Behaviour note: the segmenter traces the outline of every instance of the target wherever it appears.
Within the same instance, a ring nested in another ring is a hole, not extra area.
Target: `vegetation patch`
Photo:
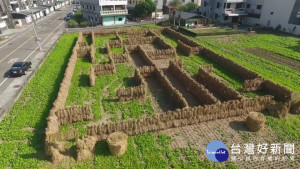
[[[2,141],[0,150],[0,167],[5,168],[9,167],[14,168],[42,168],[49,163],[45,161],[44,152],[44,136],[43,132],[46,125],[46,119],[52,107],[52,103],[56,98],[64,73],[67,64],[78,35],[76,34],[68,34],[62,36],[51,53],[41,67],[36,73],[33,79],[28,84],[23,91],[20,97],[11,110],[9,115],[6,116],[0,124],[0,140]]]
[[[243,31],[235,29],[228,29],[215,27],[209,28],[192,28],[188,29],[184,27],[180,27],[180,30],[185,33],[189,34],[193,36],[209,36],[226,35],[240,34],[244,33]]]
[[[300,72],[280,64],[275,63],[271,61],[267,60],[244,51],[245,48],[261,48],[279,54],[283,56],[292,58],[299,61],[300,55],[300,49],[298,43],[299,43],[297,38],[289,37],[285,37],[269,34],[260,34],[256,35],[248,35],[236,37],[231,37],[227,44],[223,42],[226,37],[215,38],[194,38],[198,43],[227,57],[231,59],[241,65],[260,74],[262,77],[284,86],[296,92],[300,92]],[[235,43],[230,43],[231,41],[235,41]],[[221,39],[219,38],[223,39],[222,41],[218,41]]]

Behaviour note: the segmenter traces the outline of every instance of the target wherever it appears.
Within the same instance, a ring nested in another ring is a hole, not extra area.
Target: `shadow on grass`
[[[52,107],[53,107],[53,102],[56,100],[60,86],[61,81],[62,82],[64,75],[65,70],[66,70],[69,59],[72,53],[72,50],[76,43],[77,39],[78,38],[74,38],[72,45],[72,46],[66,55],[61,57],[64,57],[64,62],[61,67],[56,68],[60,70],[56,79],[52,80],[56,82],[54,84],[52,87],[52,91],[49,97],[46,101],[47,105],[44,110],[39,122],[33,127],[37,129],[42,129],[46,128],[47,124],[47,120],[46,120]],[[29,154],[25,154],[20,157],[27,159],[30,158],[35,158],[39,160],[46,160],[48,159],[45,154],[45,149],[44,145],[45,139],[45,134],[38,133],[34,133],[33,137],[32,138],[29,143],[29,145],[33,148],[34,148],[37,153]]]
[[[98,142],[96,143],[95,148],[95,156],[111,156],[109,152],[108,146],[107,142],[103,140],[104,141]]]
[[[137,86],[137,85],[134,78],[132,77],[125,77],[124,79],[123,77],[123,82],[125,87],[130,87]]]
[[[229,124],[230,127],[236,131],[248,131],[246,125],[245,121],[231,121]]]
[[[83,75],[80,75],[79,84],[80,87],[89,87],[90,85],[89,80],[90,82],[89,77],[89,75],[85,74],[81,74]]]

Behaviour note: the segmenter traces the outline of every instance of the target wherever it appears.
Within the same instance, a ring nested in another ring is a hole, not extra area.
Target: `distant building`
[[[99,24],[106,26],[109,25],[125,24],[126,19],[126,15],[128,15],[127,4],[127,0],[117,0],[119,1],[113,0],[80,0],[81,10],[82,8],[83,18],[84,18],[91,21],[94,25]]]
[[[208,18],[215,22],[226,23],[240,23],[248,25],[254,25],[268,27],[276,28],[282,31],[288,32],[296,34],[300,34],[300,0],[202,0],[200,11],[201,15]]]
[[[178,23],[178,19],[180,19],[179,22],[180,22],[180,26],[184,26],[188,27],[192,26],[197,25],[204,22],[204,18],[202,17],[198,14],[187,12],[178,12],[178,10],[175,14],[175,19],[177,24],[179,25]],[[180,18],[179,16],[180,13]],[[171,19],[172,21],[172,18]]]
[[[1,1],[0,2],[0,29],[2,30],[1,32],[8,28],[14,28],[13,20],[11,15],[10,2],[9,0],[3,0]]]

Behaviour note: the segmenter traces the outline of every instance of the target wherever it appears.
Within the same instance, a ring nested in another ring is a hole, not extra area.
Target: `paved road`
[[[0,120],[4,113],[7,112],[10,106],[14,101],[22,89],[30,78],[38,68],[52,47],[63,32],[65,25],[63,18],[66,14],[72,10],[72,4],[66,7],[62,7],[61,11],[57,11],[53,14],[46,17],[42,20],[37,23],[36,28],[37,33],[41,40],[42,46],[42,51],[40,51],[37,43],[35,40],[35,35],[32,26],[28,28],[14,37],[5,42],[0,45]],[[11,77],[7,75],[7,71],[15,61],[32,61],[32,69],[27,72],[27,75],[20,77]]]

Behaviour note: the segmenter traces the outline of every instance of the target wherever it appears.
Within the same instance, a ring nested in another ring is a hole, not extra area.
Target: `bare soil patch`
[[[247,48],[243,50],[246,51],[246,52],[260,57],[276,63],[281,64],[296,70],[300,71],[300,62],[296,60],[280,55],[263,49],[257,48],[255,48],[251,49]]]
[[[239,143],[241,152],[236,161],[232,161],[241,168],[298,168],[300,164],[299,160],[296,157],[300,155],[300,148],[299,143],[295,143],[295,158],[294,162],[289,159],[285,161],[279,160],[275,161],[274,159],[276,155],[272,154],[271,155],[270,148],[265,156],[264,154],[265,160],[263,161],[256,161],[252,160],[255,154],[260,159],[262,155],[257,153],[257,144],[268,143],[268,147],[270,147],[270,144],[277,143],[281,143],[281,149],[280,155],[277,156],[281,158],[284,156],[283,149],[283,144],[286,142],[280,142],[274,132],[270,128],[266,128],[258,133],[253,132],[249,132],[246,127],[245,122],[246,116],[239,116],[241,117],[236,117],[225,119],[216,120],[188,126],[165,130],[157,132],[156,134],[166,134],[172,138],[171,149],[184,148],[192,147],[204,153],[199,154],[200,158],[208,159],[205,154],[205,150],[208,143],[214,140],[219,140],[225,143],[229,152],[229,158],[227,162],[231,161],[230,157],[232,157],[230,147],[231,149],[232,144],[238,145]],[[254,155],[250,155],[244,154],[244,145],[249,143],[253,143],[255,146],[255,153]],[[267,160],[268,156],[274,156],[272,161]],[[246,161],[247,156],[251,156],[251,161]]]
[[[186,89],[181,83],[175,76],[172,72],[169,71],[171,70],[165,69],[163,71],[164,73],[172,84],[182,95],[186,100],[187,101],[189,106],[191,107],[200,105],[200,104],[196,98],[188,91]]]

